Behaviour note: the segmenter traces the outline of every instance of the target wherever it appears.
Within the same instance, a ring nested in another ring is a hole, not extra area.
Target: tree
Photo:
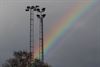
[[[5,61],[7,62],[3,64],[2,67],[29,67],[30,65],[30,53],[25,51],[15,51],[13,54],[13,58],[11,58]],[[37,59],[33,60],[33,62],[31,64],[32,67],[52,67],[50,66],[46,63],[45,63],[38,59]]]
[[[28,59],[29,61],[29,53],[24,51],[16,51],[16,53],[15,51],[13,55],[14,57],[15,58],[11,58],[6,61],[7,62],[3,64],[2,67],[27,67],[29,63]]]
[[[45,63],[38,59],[35,59],[32,65],[32,67],[52,67],[46,63]]]

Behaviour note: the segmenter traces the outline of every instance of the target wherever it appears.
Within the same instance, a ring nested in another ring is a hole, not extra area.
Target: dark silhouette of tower
[[[46,14],[44,14],[45,10],[45,8],[39,9],[38,7],[37,11],[40,13],[36,15],[38,16],[36,17],[38,17],[40,21],[39,25],[40,27],[39,26],[40,29],[39,34],[40,32],[39,39],[40,45],[39,43],[40,47],[40,56],[41,54],[40,58],[43,63],[44,61],[44,44],[43,31],[43,19],[45,18]]]
[[[44,14],[46,8],[43,8],[41,10],[37,4],[36,6],[27,6],[26,11],[29,11],[30,12],[30,42],[29,42],[29,45],[30,45],[30,64],[29,64],[29,67],[49,67],[47,63],[44,63],[44,38],[43,38],[43,20],[45,18],[46,14]],[[36,58],[34,58],[34,49],[35,47],[34,47],[34,18],[35,16],[34,16],[34,11],[36,11],[38,14],[36,15],[38,19],[41,21],[39,22],[39,59]],[[33,40],[32,40],[32,37],[33,37]],[[33,29],[32,26],[33,26]],[[33,32],[33,34],[32,33]],[[32,49],[32,48],[34,48]],[[33,35],[33,36],[32,35]],[[32,52],[33,51],[33,52]]]
[[[29,45],[30,45],[30,67],[31,67],[32,60],[34,60],[34,11],[36,11],[39,6],[37,5],[36,6],[27,6],[26,11],[29,11],[30,12],[30,41],[29,41]],[[33,37],[33,40],[32,40],[32,37]],[[33,27],[32,26],[33,26]],[[33,33],[32,33],[33,32]],[[33,35],[33,36],[32,35]],[[33,48],[33,49],[32,49]]]

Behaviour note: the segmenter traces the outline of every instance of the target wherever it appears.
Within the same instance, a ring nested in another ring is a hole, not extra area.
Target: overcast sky
[[[34,5],[38,4],[42,7],[46,7],[46,11],[47,15],[45,19],[44,20],[44,34],[49,33],[52,28],[53,24],[57,24],[57,20],[62,17],[63,17],[66,12],[67,8],[72,8],[71,4],[76,3],[74,2],[78,3],[79,1],[83,2],[83,0],[42,0],[42,1],[40,0],[36,1],[36,0],[33,2],[32,0],[0,0],[0,65],[5,62],[5,60],[9,58],[10,57],[12,57],[13,51],[22,50],[28,50],[29,46],[29,13],[25,12],[25,9],[27,5],[31,5],[34,3]],[[100,41],[99,43],[100,37],[100,4],[99,6],[100,1],[98,0],[98,4],[97,2],[94,6],[91,6],[96,9],[92,11],[88,11],[91,13],[91,16],[85,16],[83,13],[83,17],[80,18],[80,23],[84,23],[84,24],[72,33],[69,31],[70,32],[65,32],[63,36],[62,35],[63,43],[60,47],[51,47],[50,51],[49,52],[46,56],[45,62],[46,61],[53,67],[100,67]],[[38,27],[38,23],[35,23],[35,31],[36,31],[35,35],[37,35],[38,31],[37,32]],[[37,40],[37,36],[35,39],[35,43]],[[60,40],[57,44],[61,43]],[[37,20],[38,19],[34,20],[37,21]]]

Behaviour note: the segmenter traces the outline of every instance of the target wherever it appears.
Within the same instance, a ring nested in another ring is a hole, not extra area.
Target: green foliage
[[[27,67],[27,66],[29,63],[29,53],[24,51],[17,51],[19,52],[14,52],[13,56],[15,57],[13,58],[11,58],[6,61],[7,62],[3,64],[2,67]]]
[[[7,60],[6,63],[3,64],[2,67],[30,67],[30,53],[23,51],[16,51],[18,52],[14,52],[13,55],[14,57]],[[43,62],[38,59],[37,59],[33,60],[33,62],[31,64],[32,67],[52,67],[50,66],[46,63]]]
[[[32,67],[50,67],[48,64],[43,62],[38,59],[35,59],[33,63],[32,62]]]

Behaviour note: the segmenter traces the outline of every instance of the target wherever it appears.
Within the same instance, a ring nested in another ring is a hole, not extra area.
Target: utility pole
[[[29,59],[29,64],[30,66],[29,67],[31,67],[32,60],[34,60],[34,11],[36,11],[39,6],[37,5],[36,6],[27,6],[26,11],[29,11],[30,12],[30,41],[29,41],[29,45],[30,45],[29,51],[30,51],[30,59]],[[33,40],[32,40],[32,32],[33,32]],[[32,29],[32,26],[33,26],[33,29]],[[33,52],[32,51],[33,50]],[[33,43],[32,42],[33,42]],[[33,45],[32,44],[33,44]],[[32,49],[33,48],[33,49]],[[33,54],[32,54],[33,53]]]
[[[39,22],[40,26],[40,29],[39,34],[40,32],[39,38],[40,36],[39,40],[40,44],[39,43],[41,52],[40,53],[41,57],[41,61],[44,62],[44,44],[43,31],[43,19],[45,18],[46,14],[44,14],[45,10],[45,8],[39,9],[38,7],[37,12],[39,12],[39,14],[37,14],[37,16],[40,20],[40,24]]]

